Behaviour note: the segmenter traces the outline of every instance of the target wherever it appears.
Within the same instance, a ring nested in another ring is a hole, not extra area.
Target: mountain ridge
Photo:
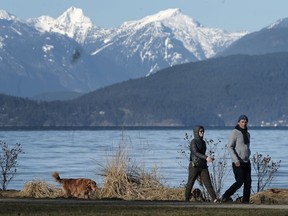
[[[4,11],[0,11],[0,23],[2,27],[0,31],[0,52],[1,62],[0,69],[2,77],[0,81],[0,92],[18,96],[30,97],[39,94],[63,91],[72,91],[80,93],[86,93],[116,83],[131,79],[150,76],[165,68],[172,67],[176,65],[200,61],[220,56],[225,56],[237,54],[264,54],[270,52],[285,52],[288,43],[286,19],[282,19],[257,32],[249,33],[245,32],[239,33],[227,32],[221,29],[203,27],[198,21],[182,13],[180,9],[168,9],[135,21],[128,21],[116,28],[107,29],[96,26],[79,8],[71,7],[56,19],[44,16],[26,21],[21,20],[15,16]]]
[[[174,9],[168,9],[135,21],[127,21],[118,27],[109,29],[105,29],[92,25],[89,19],[89,28],[84,29],[85,33],[80,37],[73,37],[72,34],[66,33],[77,41],[82,44],[88,44],[84,46],[94,55],[101,55],[108,57],[115,56],[114,61],[125,68],[133,74],[133,77],[140,77],[148,75],[155,72],[160,69],[174,65],[191,61],[203,60],[212,56],[217,52],[226,47],[234,41],[246,34],[245,32],[229,33],[220,29],[206,28],[197,21],[183,14],[179,8]],[[168,50],[173,52],[173,48],[177,43],[180,50],[170,54],[171,58],[166,57],[162,63],[159,63],[153,59],[161,59]],[[67,24],[62,18],[62,22],[58,22],[57,25],[49,30],[64,34],[65,32],[61,32],[57,30],[57,26],[71,26],[68,28],[78,28],[73,26],[73,22]],[[133,62],[143,62],[143,71],[135,75],[135,67],[128,67]],[[72,16],[72,11],[82,11],[81,19],[86,18],[81,9],[70,8],[59,17],[61,17],[68,13]],[[164,47],[159,56],[159,49],[153,52],[153,47],[146,42],[149,41],[156,47]],[[175,43],[160,43],[156,41],[168,39]],[[195,58],[188,58],[189,54]],[[185,53],[184,58],[181,52]],[[93,51],[91,47],[95,47]],[[139,47],[142,43],[144,45]],[[119,59],[123,60],[117,61]]]
[[[73,100],[63,101],[42,102],[4,96],[0,96],[0,126],[29,127],[131,127],[189,127],[196,124],[201,124],[207,126],[235,126],[237,117],[244,113],[249,116],[249,126],[267,127],[288,126],[288,72],[287,63],[288,53],[275,53],[269,54],[252,56],[248,55],[237,55],[215,58],[197,62],[179,65],[164,69],[148,77],[129,80],[114,84],[83,95]]]

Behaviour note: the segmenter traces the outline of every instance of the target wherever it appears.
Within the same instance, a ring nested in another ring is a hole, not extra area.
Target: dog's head
[[[97,189],[97,185],[95,181],[91,180],[89,181],[87,186],[89,190],[95,191]]]

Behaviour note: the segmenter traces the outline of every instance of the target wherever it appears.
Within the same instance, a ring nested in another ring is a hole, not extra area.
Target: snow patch
[[[18,19],[16,17],[16,16],[13,15],[9,13],[4,10],[0,9],[0,19],[4,19],[9,21],[14,20]]]
[[[17,34],[21,36],[23,34],[15,28],[13,27],[10,28],[16,32],[16,34]]]
[[[4,40],[4,38],[0,36],[0,49],[1,49],[5,46],[3,42]]]
[[[49,45],[47,44],[43,46],[42,49],[45,53],[47,53],[53,49],[55,47],[53,45]]]

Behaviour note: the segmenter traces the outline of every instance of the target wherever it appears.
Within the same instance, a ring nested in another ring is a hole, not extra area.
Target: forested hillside
[[[149,77],[131,80],[100,89],[73,100],[62,102],[37,102],[21,98],[17,98],[0,95],[0,126],[190,126],[196,124],[203,124],[207,126],[233,126],[236,122],[238,115],[245,113],[250,117],[249,124],[255,126],[288,125],[287,115],[288,111],[288,53],[277,53],[271,54],[254,56],[242,55],[237,55],[212,59],[199,62],[180,65],[165,69]]]

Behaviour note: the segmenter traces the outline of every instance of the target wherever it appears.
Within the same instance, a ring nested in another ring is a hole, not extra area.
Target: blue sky
[[[288,0],[152,0],[65,0],[0,0],[0,8],[5,10],[13,14],[22,19],[33,18],[43,15],[47,15],[56,18],[70,7],[74,6],[82,9],[85,15],[91,19],[95,25],[107,28],[120,26],[125,21],[137,20],[149,15],[151,15],[163,10],[171,8],[180,8],[183,13],[191,17],[207,27],[224,29],[228,31],[238,31],[242,30],[257,31],[279,19],[288,17]]]

